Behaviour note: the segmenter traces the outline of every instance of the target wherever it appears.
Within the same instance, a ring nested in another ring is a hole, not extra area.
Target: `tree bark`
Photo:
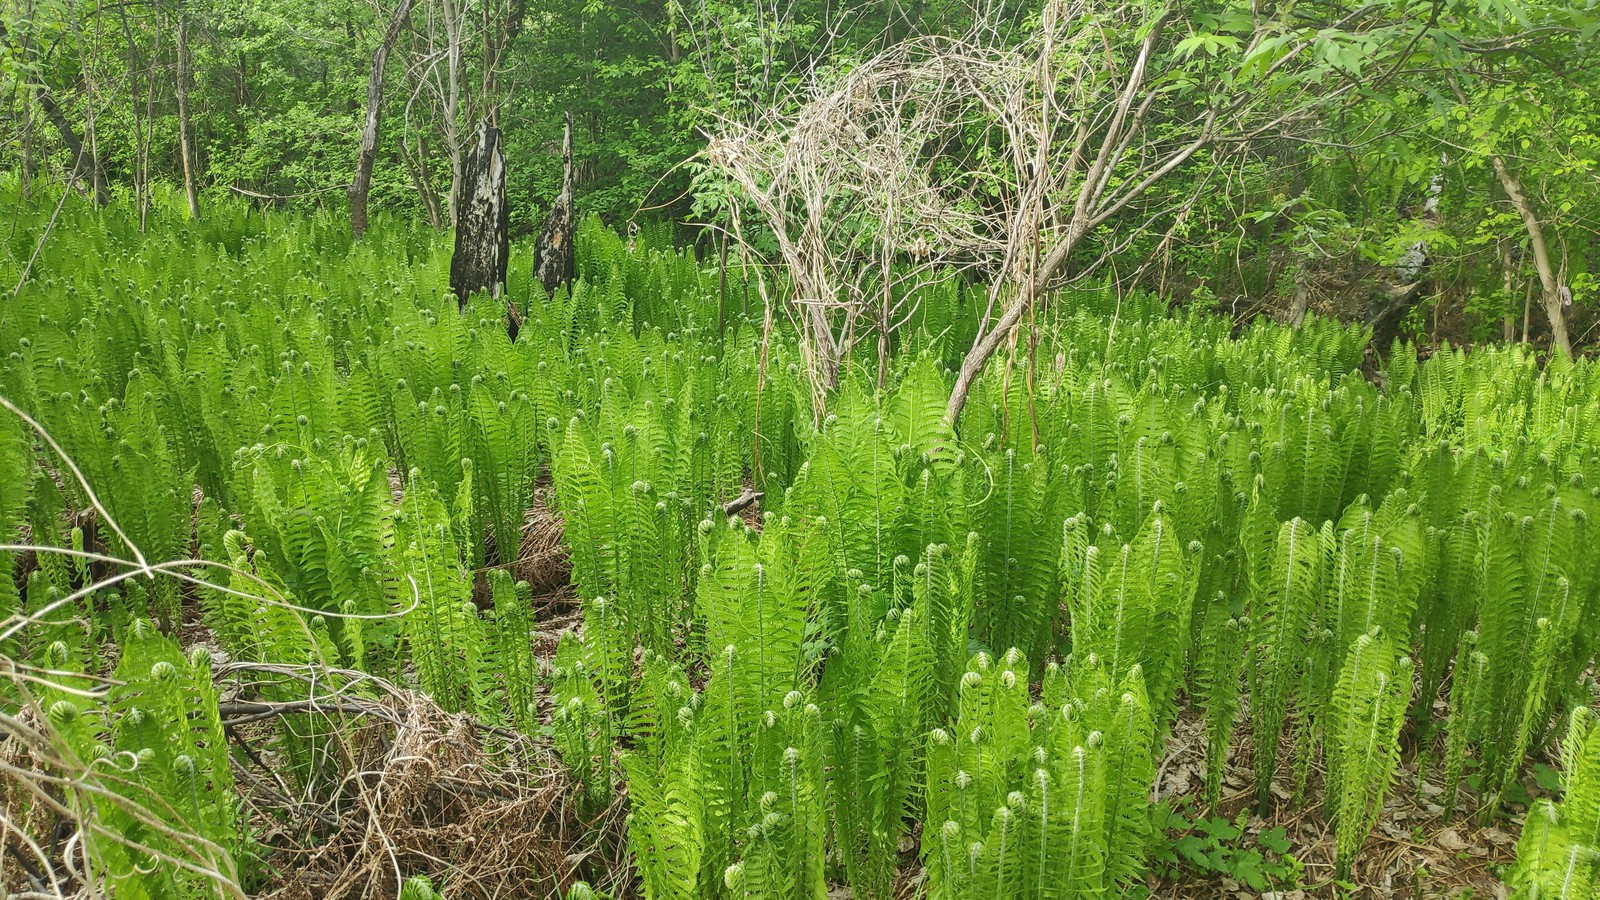
[[[400,145],[401,154],[410,176],[427,213],[430,225],[435,229],[441,229],[445,227],[444,213],[440,199],[430,182],[426,162],[427,148],[422,136],[417,136],[417,159],[413,159],[409,144],[402,135]]]
[[[483,292],[499,297],[506,279],[509,255],[508,222],[505,163],[500,130],[484,120],[480,126],[477,139],[463,156],[458,194],[453,204],[457,212],[455,246],[451,264],[451,286],[458,299],[459,307],[464,311],[472,294]],[[508,304],[508,331],[514,340],[521,324],[520,314],[513,304]]]
[[[153,121],[153,69],[159,50],[159,43],[152,47],[150,71],[146,73],[145,108],[146,114],[141,118],[138,92],[140,69],[136,44],[126,6],[118,6],[117,13],[127,52],[128,107],[132,125],[135,160],[133,168],[134,190],[141,234],[147,231],[149,210],[151,205],[150,125]]]
[[[47,87],[42,84],[36,84],[35,91],[40,107],[57,130],[73,161],[72,166],[73,170],[88,180],[92,187],[91,192],[93,201],[98,207],[109,204],[109,192],[97,157],[73,129]]]
[[[411,13],[415,0],[399,0],[391,17],[388,27],[374,52],[369,73],[366,104],[366,115],[359,148],[355,175],[349,191],[352,236],[359,239],[368,228],[367,205],[376,153],[380,137],[385,72],[388,57]]]
[[[560,286],[571,282],[575,276],[575,209],[574,205],[575,175],[572,138],[572,117],[569,110],[565,118],[565,129],[563,145],[563,181],[561,190],[545,221],[535,247],[535,276],[543,287],[547,295],[553,295]]]
[[[1512,295],[1513,277],[1510,242],[1504,239],[1499,242],[1499,247],[1503,278],[1503,294],[1508,304]],[[1515,340],[1515,317],[1513,309],[1508,306],[1503,314],[1503,341],[1508,344]]]
[[[187,29],[187,13],[181,4],[178,10],[176,59],[176,95],[179,124],[179,145],[187,202],[190,218],[199,220],[200,210],[197,183],[190,135],[192,130],[188,97],[188,83],[189,71]]]
[[[1288,317],[1288,324],[1295,329],[1301,329],[1309,309],[1309,275],[1305,270],[1303,261],[1301,267],[1297,270],[1294,281],[1294,293],[1293,300]]]
[[[1534,266],[1541,285],[1540,298],[1552,330],[1553,345],[1570,356],[1572,349],[1565,318],[1564,300],[1555,268],[1550,257],[1542,225],[1519,179],[1509,169],[1500,155],[1492,154],[1491,163],[1503,189],[1522,219],[1532,251]]]
[[[1423,296],[1424,280],[1419,280],[1408,284],[1385,286],[1374,293],[1374,303],[1370,305],[1366,321],[1372,330],[1371,346],[1385,350],[1399,335],[1401,326],[1407,315]]]
[[[1031,305],[1036,286],[1030,279],[1022,283],[1022,292],[1012,304],[1006,308],[990,331],[980,335],[962,362],[947,407],[947,417],[952,424],[958,420],[973,385],[989,359],[1020,322],[1023,315]]]
[[[38,165],[34,152],[34,119],[28,92],[25,87],[20,93],[20,149],[21,153],[20,196],[25,200],[32,196],[32,185]],[[9,41],[10,35],[6,27],[4,18],[0,18],[0,48],[10,51]],[[31,55],[30,42],[25,33],[20,51],[16,58],[25,59]],[[28,1],[23,8],[24,21],[32,21],[34,13],[34,4]]]
[[[446,38],[445,57],[447,80],[444,96],[443,130],[452,165],[449,218],[453,227],[459,223],[458,201],[468,193],[462,187],[465,162],[459,127],[462,70],[463,14],[457,0],[442,0],[442,9]]]
[[[24,95],[21,116],[21,153],[20,196],[25,200],[31,197],[33,180],[36,164],[33,152],[33,123],[31,111]]]

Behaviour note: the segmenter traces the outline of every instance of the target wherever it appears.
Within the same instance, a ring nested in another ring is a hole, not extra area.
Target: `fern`
[[[1508,878],[1514,897],[1536,900],[1540,898],[1588,898],[1600,891],[1600,729],[1594,728],[1595,715],[1590,709],[1580,708],[1571,716],[1562,756],[1565,793],[1559,805],[1541,799],[1530,811],[1517,847],[1517,861]]]
[[[394,524],[399,567],[406,590],[400,595],[406,611],[401,624],[420,685],[442,706],[449,711],[471,711],[491,721],[499,721],[501,712],[493,702],[492,654],[486,627],[471,599],[471,579],[456,556],[448,512],[436,493],[413,477]]]
[[[496,643],[495,659],[503,680],[507,719],[524,733],[533,734],[538,720],[537,697],[537,665],[532,646],[534,626],[527,582],[513,583],[510,575],[503,570],[497,570],[489,575],[494,605],[494,639]]]
[[[1054,709],[1028,701],[1025,657],[1012,650],[999,665],[982,653],[974,658],[962,680],[960,712],[952,730],[935,729],[928,748],[928,821],[943,823],[923,831],[922,854],[932,895],[946,897],[1036,897],[1041,892],[1074,898],[1127,889],[1141,877],[1145,843],[1150,835],[1149,784],[1154,775],[1154,732],[1137,666],[1120,686],[1092,659],[1069,679],[1054,668],[1047,677],[1045,697],[1067,698],[1063,706]]]
[[[1245,663],[1248,622],[1234,615],[1225,596],[1219,595],[1206,604],[1203,612],[1193,681],[1194,703],[1203,711],[1205,726],[1205,795],[1207,804],[1214,812],[1219,804],[1227,757],[1240,707],[1240,683]]]
[[[202,618],[231,658],[355,667],[413,683],[448,708],[531,733],[537,727],[529,600],[504,569],[520,555],[523,519],[544,476],[570,551],[583,625],[561,641],[550,675],[550,737],[593,812],[627,781],[631,852],[648,896],[820,895],[832,877],[864,898],[893,892],[905,835],[919,834],[930,896],[1113,896],[1135,889],[1152,832],[1147,799],[1157,738],[1184,707],[1203,716],[1206,794],[1216,804],[1241,712],[1248,709],[1259,800],[1286,774],[1301,795],[1319,758],[1328,768],[1326,811],[1347,864],[1386,788],[1407,656],[1417,659],[1420,767],[1436,752],[1450,810],[1474,759],[1492,816],[1567,709],[1589,702],[1600,632],[1599,368],[1582,360],[1541,361],[1523,349],[1394,349],[1376,387],[1360,374],[1369,333],[1318,321],[1297,329],[1168,311],[1160,298],[1082,284],[1031,332],[1028,351],[982,375],[960,422],[945,419],[949,369],[971,345],[987,299],[947,278],[903,298],[916,310],[881,372],[872,353],[845,365],[838,390],[816,405],[793,331],[738,299],[750,272],[731,269],[726,287],[654,232],[630,242],[590,220],[579,231],[579,283],[533,308],[518,343],[504,338],[493,303],[458,310],[443,292],[445,245],[424,232],[349,255],[324,224],[261,218],[223,203],[202,225],[141,235],[114,216],[69,208],[19,300],[30,314],[0,319],[0,390],[32,412],[80,465],[107,508],[152,561],[199,555],[239,571],[197,570]],[[12,637],[3,652],[83,673],[123,659],[131,706],[103,712],[59,691],[47,711],[86,757],[119,741],[177,745],[162,708],[183,706],[196,735],[212,726],[193,659],[150,650],[148,616],[179,620],[178,581],[139,579],[82,598]],[[87,523],[88,494],[11,419],[0,425],[0,537],[84,552],[125,552],[105,522]],[[1534,810],[1524,837],[1527,894],[1594,889],[1576,764],[1565,802]],[[44,552],[18,592],[13,559],[0,554],[0,614],[41,611],[104,574],[95,563]],[[295,778],[317,771],[308,739],[328,722],[295,714],[268,739]],[[108,843],[89,849],[157,895],[188,889]],[[182,774],[152,761],[148,791],[192,819]],[[720,505],[750,487],[765,494],[745,519],[724,523]],[[481,573],[493,619],[472,602]],[[1449,693],[1441,741],[1432,710]],[[224,765],[185,751],[199,773]],[[105,809],[107,828],[137,828]]]
[[[702,855],[706,838],[700,828],[696,774],[691,757],[685,757],[660,768],[651,768],[634,755],[624,755],[621,760],[628,778],[632,809],[628,821],[628,840],[633,857],[639,867],[644,896],[650,900],[687,900],[701,896],[698,889]]]
[[[1155,513],[1146,518],[1132,544],[1117,544],[1107,525],[1097,543],[1091,545],[1084,516],[1071,517],[1066,521],[1062,581],[1070,616],[1073,654],[1094,655],[1105,663],[1113,679],[1120,679],[1136,665],[1146,674],[1145,683],[1152,691],[1162,720],[1175,702],[1175,690],[1184,664],[1191,627],[1195,585],[1192,566],[1157,503]]]
[[[1457,655],[1449,703],[1450,711],[1444,763],[1444,804],[1447,818],[1455,812],[1459,787],[1466,760],[1467,748],[1492,705],[1484,700],[1484,692],[1490,689],[1489,678],[1491,669],[1488,657],[1475,649],[1478,639],[1475,631],[1464,634],[1461,648]]]
[[[111,693],[109,726],[102,738],[96,727],[73,727],[83,712],[67,700],[57,701],[50,710],[53,720],[69,726],[83,744],[72,749],[87,760],[124,752],[131,766],[113,790],[130,799],[178,833],[197,836],[207,843],[191,845],[210,855],[201,861],[237,881],[237,860],[245,845],[244,819],[234,792],[227,742],[217,710],[217,693],[211,682],[209,657],[201,650],[185,659],[175,642],[160,635],[148,620],[138,620],[129,628],[116,675],[119,683]],[[125,884],[131,892],[192,892],[205,890],[205,882],[197,874],[172,867],[144,864],[153,861],[143,852],[99,834],[90,837],[90,849],[113,884]],[[172,840],[132,823],[128,810],[105,796],[96,801],[97,811],[125,836],[143,835],[150,845],[180,858],[191,855]]]
[[[1290,705],[1303,674],[1304,655],[1299,648],[1305,644],[1320,585],[1322,561],[1319,534],[1299,518],[1281,526],[1271,560],[1253,583],[1250,610],[1250,691],[1257,802],[1263,810],[1269,802],[1271,785],[1277,766],[1279,741],[1288,721]]]
[[[596,689],[582,643],[570,632],[561,637],[551,669],[551,690],[553,742],[566,768],[583,788],[587,803],[597,806],[604,802],[612,789],[612,755],[613,721],[610,711]]]
[[[399,894],[400,900],[444,900],[443,895],[434,889],[430,880],[424,876],[419,875],[406,879],[402,885]]]
[[[975,525],[981,539],[978,567],[980,599],[975,625],[981,639],[991,647],[1018,647],[1033,656],[1045,651],[1055,617],[1059,562],[1050,537],[1058,521],[1046,498],[1048,466],[1041,460],[1029,460],[1014,449],[1007,449],[987,459],[994,487],[977,511]]]
[[[264,556],[253,551],[244,532],[230,529],[222,537],[223,561],[231,565],[226,582],[201,594],[206,622],[221,644],[234,658],[254,661],[299,663],[315,659],[318,653],[306,623],[289,604],[296,602],[280,577],[273,571]]]
[[[1374,826],[1399,763],[1398,739],[1412,688],[1412,665],[1408,657],[1396,660],[1391,642],[1378,628],[1356,639],[1346,658],[1333,694],[1329,749],[1330,773],[1324,807],[1332,811],[1336,829],[1336,860],[1340,878],[1347,878],[1355,855]]]
[[[0,543],[10,543],[14,541],[24,522],[36,469],[31,452],[31,447],[20,421],[6,412],[0,412],[0,482],[9,486],[0,496]],[[9,551],[0,551],[0,621],[20,611],[22,598],[16,587],[15,572],[15,557]],[[9,642],[0,642],[0,653],[10,652]]]

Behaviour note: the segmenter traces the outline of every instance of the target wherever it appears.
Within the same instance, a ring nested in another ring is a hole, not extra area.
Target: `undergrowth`
[[[1600,889],[1592,667],[1600,635],[1600,370],[1587,360],[1538,360],[1521,348],[1442,349],[1426,360],[1397,343],[1374,378],[1362,374],[1367,334],[1319,320],[1294,330],[1258,321],[1235,336],[1230,322],[1126,297],[1116,324],[1102,315],[1118,298],[1079,290],[980,382],[959,424],[942,415],[973,313],[955,282],[928,289],[922,317],[941,326],[898,335],[886,386],[867,359],[815,410],[794,336],[719,306],[718,272],[686,254],[582,227],[577,284],[545,300],[517,253],[508,294],[529,309],[514,343],[487,299],[456,313],[441,239],[382,223],[354,247],[332,221],[235,216],[231,232],[172,221],[143,236],[119,217],[70,208],[0,330],[0,392],[40,425],[0,417],[0,595],[14,715],[44,716],[62,754],[116,768],[112,792],[62,814],[57,793],[8,788],[7,822],[34,839],[55,820],[86,822],[74,871],[52,844],[34,853],[68,885],[98,884],[125,896],[189,896],[265,883],[233,774],[255,765],[221,727],[209,666],[214,658],[356,670],[422,690],[445,711],[553,744],[594,815],[626,790],[633,883],[578,866],[546,873],[549,892],[637,891],[646,897],[820,897],[840,883],[860,897],[894,897],[913,876],[928,897],[1085,897],[1128,893],[1176,865],[1229,876],[1259,890],[1303,877],[1278,835],[1247,847],[1219,806],[1228,751],[1247,743],[1256,809],[1320,801],[1344,876],[1359,857],[1403,765],[1442,788],[1450,812],[1495,820],[1527,800],[1519,784],[1536,760],[1560,756],[1565,798],[1532,805],[1512,883],[1523,895],[1576,897]],[[582,620],[547,661],[535,657],[533,602],[513,576],[526,515],[544,484],[563,525]],[[1192,816],[1152,803],[1152,787],[1177,715],[1200,716],[1204,788]],[[325,718],[283,716],[267,737],[289,791],[319,783]],[[445,868],[405,873],[404,896],[452,895]],[[296,683],[262,685],[260,701],[292,702]],[[762,497],[742,518],[722,508],[749,489]],[[155,574],[142,561],[191,561]]]

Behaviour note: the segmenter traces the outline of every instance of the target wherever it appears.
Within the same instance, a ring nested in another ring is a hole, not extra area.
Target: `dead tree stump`
[[[460,307],[464,311],[471,294],[484,292],[500,298],[506,280],[509,256],[508,218],[505,161],[500,130],[485,120],[480,126],[476,140],[464,155],[457,184],[455,245],[451,263],[451,287]],[[508,331],[514,341],[521,324],[521,316],[513,303],[508,302]]]
[[[563,182],[561,190],[545,221],[535,247],[535,276],[548,294],[552,296],[559,286],[570,283],[575,278],[575,212],[574,201],[575,179],[572,138],[572,117],[569,110],[566,115],[563,145]]]

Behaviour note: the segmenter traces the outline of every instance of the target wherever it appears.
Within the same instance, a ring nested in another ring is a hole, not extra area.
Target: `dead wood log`
[[[1369,308],[1367,323],[1372,329],[1372,346],[1385,350],[1399,334],[1401,325],[1407,315],[1423,296],[1424,281],[1420,280],[1407,284],[1386,286],[1374,291],[1374,301]]]
[[[765,493],[752,489],[745,489],[739,496],[723,505],[724,516],[734,516],[763,499]]]

